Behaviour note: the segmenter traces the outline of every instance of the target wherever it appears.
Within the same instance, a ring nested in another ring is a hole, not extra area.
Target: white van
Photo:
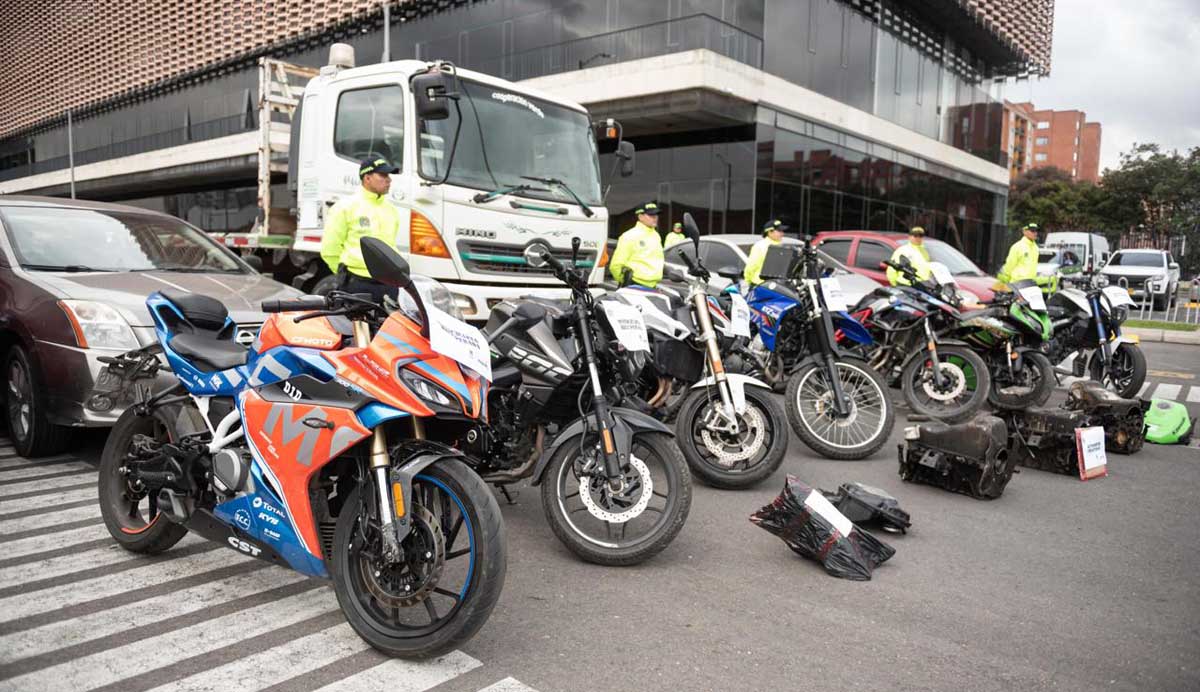
[[[1057,272],[1072,273],[1080,271],[1098,271],[1108,260],[1110,253],[1110,246],[1105,237],[1099,234],[1080,232],[1049,232],[1039,250],[1038,274],[1052,275]]]

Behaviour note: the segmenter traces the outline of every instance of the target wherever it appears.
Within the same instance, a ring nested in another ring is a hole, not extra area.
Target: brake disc
[[[764,421],[756,407],[748,406],[740,417],[740,432],[733,435],[725,433],[715,433],[708,428],[701,430],[701,438],[705,447],[721,466],[730,467],[736,463],[753,457],[760,449],[765,438]]]
[[[630,468],[633,473],[626,472],[620,491],[613,492],[602,475],[581,475],[579,493],[582,502],[592,516],[608,523],[625,523],[641,515],[648,505],[653,493],[653,482],[648,468],[642,460],[630,454]],[[618,505],[624,502],[630,504],[622,509]],[[636,498],[631,497],[633,493],[638,493]]]
[[[954,381],[951,387],[940,390],[936,387],[934,380],[931,376],[923,382],[923,390],[931,399],[941,402],[947,402],[955,400],[966,388],[966,376],[961,367],[953,363],[939,363],[937,365],[943,377],[949,377]]]
[[[360,559],[359,564],[363,582],[380,603],[389,607],[407,607],[423,601],[438,584],[445,560],[445,536],[437,519],[423,506],[414,504],[409,516],[413,523],[412,531],[403,543],[405,559],[394,564],[380,564],[373,560]]]

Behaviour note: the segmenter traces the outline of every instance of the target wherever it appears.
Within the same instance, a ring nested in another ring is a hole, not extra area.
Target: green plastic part
[[[1194,427],[1195,420],[1188,417],[1188,409],[1182,404],[1168,400],[1152,399],[1150,407],[1145,416],[1145,422],[1147,427],[1146,440],[1156,444],[1186,444],[1189,440]]]

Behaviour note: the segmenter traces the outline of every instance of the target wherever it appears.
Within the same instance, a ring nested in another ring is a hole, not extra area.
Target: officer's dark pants
[[[377,303],[382,304],[384,296],[390,296],[393,300],[397,300],[397,295],[398,289],[383,284],[368,278],[350,274],[347,277],[343,290],[351,293],[370,294],[372,300]]]

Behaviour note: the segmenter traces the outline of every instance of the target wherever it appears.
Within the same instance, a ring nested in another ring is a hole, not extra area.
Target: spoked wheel
[[[894,406],[886,394],[886,387],[880,375],[862,360],[845,358],[836,362],[836,372],[850,405],[848,413],[839,415],[834,404],[833,391],[824,367],[818,363],[808,363],[795,373],[789,381],[785,398],[787,417],[796,433],[806,445],[823,457],[841,460],[857,460],[871,455],[885,443],[893,430],[895,413]]]
[[[152,554],[167,550],[185,536],[188,529],[171,521],[159,511],[156,495],[148,490],[129,468],[128,456],[138,448],[147,449],[170,441],[168,429],[163,420],[155,416],[137,416],[131,408],[121,416],[108,437],[99,466],[98,493],[103,518],[111,536],[125,549],[134,552]]]
[[[1047,357],[1041,353],[1029,352],[1022,355],[1020,367],[1009,377],[1006,370],[1007,364],[997,364],[997,371],[1004,374],[1003,381],[993,372],[994,383],[989,394],[989,401],[994,407],[1016,410],[1044,404],[1052,394],[1056,383],[1052,365]]]
[[[1136,344],[1120,343],[1113,353],[1111,368],[1104,368],[1103,353],[1100,349],[1092,352],[1089,365],[1089,378],[1100,382],[1122,398],[1134,398],[1139,394],[1146,378],[1147,366],[1145,355]]]
[[[503,523],[497,503],[485,484],[469,468],[455,460],[442,460],[414,478],[412,504],[407,515],[413,527],[401,545],[402,559],[391,563],[384,560],[381,534],[377,520],[364,521],[360,509],[361,486],[350,493],[337,520],[330,566],[336,594],[349,624],[366,642],[388,655],[409,658],[431,657],[450,651],[472,637],[483,626],[500,596],[506,572],[506,548]]]
[[[738,428],[736,432],[728,428],[728,422],[720,412],[722,402],[712,388],[693,390],[684,401],[676,425],[676,440],[692,472],[712,486],[722,488],[745,488],[764,480],[777,470],[786,452],[788,440],[784,413],[775,396],[767,389],[751,386],[745,388],[745,411],[738,415]]]
[[[979,355],[968,349],[952,346],[938,346],[936,366],[942,376],[940,384],[935,378],[933,372],[934,365],[927,353],[912,358],[905,367],[901,377],[903,393],[906,401],[916,413],[949,422],[961,421],[971,417],[987,402],[991,387],[991,378],[986,365]]]
[[[679,532],[690,510],[691,482],[687,465],[671,435],[658,432],[642,432],[634,435],[630,459],[614,487],[605,477],[596,434],[589,434],[583,441],[579,435],[565,440],[558,448],[544,472],[541,488],[543,508],[552,529],[565,546],[584,560],[602,565],[630,565],[642,562],[663,550]]]

